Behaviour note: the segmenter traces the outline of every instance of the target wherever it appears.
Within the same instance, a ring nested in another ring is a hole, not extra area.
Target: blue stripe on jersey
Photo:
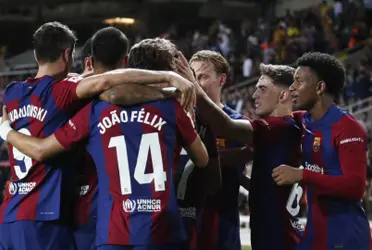
[[[97,210],[97,221],[96,244],[98,245],[104,242],[108,242],[108,237],[111,213],[107,213],[107,209],[111,209],[113,205],[113,198],[110,193],[109,178],[107,171],[107,168],[97,167],[100,166],[106,166],[105,159],[102,155],[104,151],[103,145],[100,136],[94,136],[96,137],[91,136],[89,143],[87,146],[87,150],[90,154],[97,168],[97,175],[99,176],[98,187],[99,193],[98,191]],[[89,128],[92,128],[98,124],[100,117],[92,114],[92,111],[89,118],[90,124]],[[102,113],[105,108],[109,107],[109,104],[104,105],[103,103],[100,105],[95,105],[95,112],[98,114]],[[91,134],[92,134],[93,130],[90,130]]]
[[[175,138],[177,137],[176,130],[175,131],[176,126],[165,126],[161,129],[163,129],[164,141],[166,152],[167,164],[169,168],[166,182],[169,189],[169,194],[167,206],[168,210],[173,211],[179,211],[179,208],[177,202],[175,189],[174,185],[173,174],[173,164],[174,150],[176,141]],[[162,112],[162,117],[166,118],[167,121],[177,121],[176,114],[176,110],[174,105],[169,102],[154,102],[150,105]],[[180,238],[179,228],[182,228],[181,220],[174,220],[172,216],[169,219],[168,225],[172,226],[168,232],[172,234],[168,236],[172,239],[176,238]],[[169,137],[173,139],[167,139],[164,137]],[[166,166],[165,162],[162,163]],[[162,140],[162,138],[159,139]]]

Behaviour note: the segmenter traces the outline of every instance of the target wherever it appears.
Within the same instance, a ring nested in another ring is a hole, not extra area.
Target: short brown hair
[[[175,45],[170,41],[165,39],[159,38],[153,39],[146,39],[134,45],[129,52],[128,63],[128,68],[135,68],[153,70],[176,70],[176,64],[175,57],[177,53],[177,49]]]
[[[71,56],[74,49],[75,45],[77,39],[74,32],[67,26],[61,23],[57,22],[49,22],[42,25],[37,29],[33,35],[33,44],[36,56],[38,61],[43,63],[54,62],[60,57],[64,50],[69,49],[71,50]]]
[[[295,69],[289,66],[285,65],[280,65],[264,64],[260,64],[260,69],[261,75],[265,75],[269,77],[273,80],[275,84],[283,85],[289,87],[293,82],[293,77],[295,70]]]
[[[211,63],[214,67],[216,72],[219,74],[228,74],[230,69],[230,66],[226,59],[219,53],[214,51],[208,50],[203,50],[199,51],[193,55],[189,62],[190,64],[194,61],[203,61]]]

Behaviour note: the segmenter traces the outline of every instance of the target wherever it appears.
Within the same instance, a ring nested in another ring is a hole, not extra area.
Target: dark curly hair
[[[309,67],[317,76],[319,81],[321,80],[325,82],[326,86],[326,92],[330,94],[335,97],[339,95],[345,84],[346,74],[345,68],[341,62],[335,57],[331,55],[323,53],[317,52],[310,52],[306,53],[299,58],[296,63],[296,66],[302,66]]]
[[[295,70],[295,69],[289,66],[285,65],[280,65],[264,64],[260,64],[260,69],[261,75],[264,75],[270,77],[274,82],[274,84],[282,85],[288,87],[293,83],[293,77]]]
[[[153,70],[169,70],[173,71],[176,70],[176,59],[177,49],[175,45],[170,41],[165,39],[159,38],[153,39],[146,39],[134,45],[129,52],[128,63],[128,68],[135,68]]]

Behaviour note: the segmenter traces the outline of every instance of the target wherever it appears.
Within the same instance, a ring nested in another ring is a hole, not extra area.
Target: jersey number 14
[[[162,155],[159,137],[158,133],[150,133],[142,135],[134,173],[134,179],[140,184],[149,184],[153,182],[155,191],[165,191],[166,187],[165,183],[167,179],[167,173],[164,171]],[[118,168],[121,192],[122,195],[127,195],[132,193],[131,177],[128,156],[127,145],[124,134],[120,136],[112,137],[109,142],[108,148],[116,148]],[[146,173],[146,168],[149,154],[150,152],[153,170],[153,173]]]

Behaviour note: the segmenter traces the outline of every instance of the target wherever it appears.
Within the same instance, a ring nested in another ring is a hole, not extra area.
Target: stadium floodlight
[[[106,24],[133,24],[135,23],[135,19],[131,18],[125,18],[118,17],[114,18],[109,18],[104,20],[103,22]]]

